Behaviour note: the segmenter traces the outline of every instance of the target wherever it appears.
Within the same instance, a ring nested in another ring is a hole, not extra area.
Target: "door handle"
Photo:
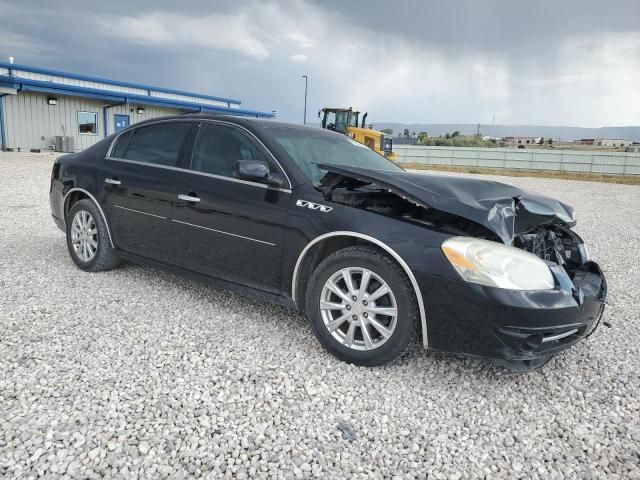
[[[104,183],[112,185],[120,185],[121,183],[121,181],[113,178],[106,178],[104,181]]]
[[[195,203],[200,202],[200,198],[194,196],[182,194],[178,194],[178,199],[186,201]]]

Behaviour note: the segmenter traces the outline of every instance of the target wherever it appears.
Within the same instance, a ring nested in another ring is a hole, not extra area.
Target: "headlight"
[[[495,242],[467,237],[453,237],[442,243],[442,251],[452,265],[465,280],[474,283],[501,288],[519,290],[542,290],[553,289],[555,285],[554,278],[547,264],[542,260],[531,253]]]

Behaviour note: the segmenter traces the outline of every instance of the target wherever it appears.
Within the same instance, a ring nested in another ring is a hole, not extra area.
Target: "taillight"
[[[51,172],[51,180],[54,180],[57,176],[58,171],[59,167],[60,163],[59,165],[56,161],[53,165]]]

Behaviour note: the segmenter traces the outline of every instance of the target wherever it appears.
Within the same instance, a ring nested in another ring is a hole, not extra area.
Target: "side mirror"
[[[284,178],[278,173],[272,174],[267,163],[262,161],[254,160],[237,160],[234,169],[234,176],[239,179],[263,183],[277,187],[281,187],[285,185]]]

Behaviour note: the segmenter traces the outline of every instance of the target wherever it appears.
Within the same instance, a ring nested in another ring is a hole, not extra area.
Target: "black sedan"
[[[53,168],[49,198],[54,221],[65,233],[72,260],[84,271],[108,270],[124,259],[174,271],[216,285],[305,311],[316,336],[325,348],[343,360],[360,365],[379,365],[401,356],[419,338],[425,348],[492,359],[519,371],[541,366],[554,355],[592,334],[602,316],[607,286],[599,265],[589,259],[582,239],[570,229],[576,222],[573,209],[561,202],[497,182],[410,173],[346,136],[318,129],[261,120],[210,115],[185,115],[142,122],[111,136],[82,152],[58,158]]]

